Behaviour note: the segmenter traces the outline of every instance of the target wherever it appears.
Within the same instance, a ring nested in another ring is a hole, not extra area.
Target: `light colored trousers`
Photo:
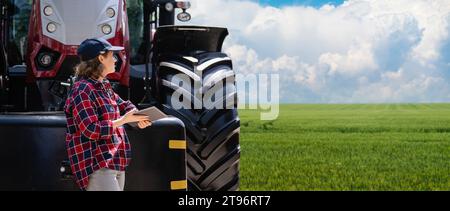
[[[124,189],[125,177],[125,172],[123,171],[118,171],[110,169],[104,168],[103,168],[96,171],[92,174],[89,177],[89,183],[87,189],[87,191],[123,191]]]

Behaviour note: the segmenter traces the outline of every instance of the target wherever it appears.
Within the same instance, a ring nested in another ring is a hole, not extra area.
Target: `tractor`
[[[131,142],[133,159],[127,171],[125,190],[155,190],[230,191],[239,190],[240,124],[237,108],[237,93],[231,59],[222,52],[222,45],[228,34],[227,28],[174,24],[190,21],[191,15],[187,12],[191,6],[190,1],[158,0],[0,0],[0,157],[7,162],[0,180],[0,190],[76,190],[71,174],[64,141],[66,124],[63,108],[67,93],[74,81],[74,66],[80,62],[76,52],[79,44],[85,39],[94,37],[107,39],[111,44],[126,47],[123,51],[115,53],[116,61],[116,72],[107,76],[114,89],[123,99],[128,99],[140,109],[155,106],[170,117],[155,122],[151,127],[141,130],[129,126],[125,126]]]

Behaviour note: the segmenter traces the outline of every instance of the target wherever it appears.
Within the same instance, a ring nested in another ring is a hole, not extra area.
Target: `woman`
[[[77,184],[82,190],[95,191],[120,191],[124,190],[125,170],[130,161],[130,144],[123,125],[132,122],[138,122],[139,128],[143,129],[151,125],[150,120],[145,116],[133,115],[138,110],[131,102],[122,100],[113,90],[105,75],[115,72],[115,59],[112,52],[122,50],[124,48],[113,46],[104,39],[86,39],[79,47],[77,52],[82,62],[74,69],[77,80],[70,91],[64,108],[67,120],[66,145],[71,166]],[[121,112],[125,114],[121,117]]]

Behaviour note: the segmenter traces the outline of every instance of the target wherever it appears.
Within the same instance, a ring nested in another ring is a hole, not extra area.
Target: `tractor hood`
[[[154,39],[155,49],[158,54],[168,54],[186,53],[194,51],[199,51],[220,52],[222,49],[222,45],[225,39],[228,34],[228,30],[225,28],[212,27],[194,26],[162,26],[157,29]]]

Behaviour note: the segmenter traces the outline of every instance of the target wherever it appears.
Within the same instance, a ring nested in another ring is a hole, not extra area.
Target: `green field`
[[[240,110],[241,126],[241,135],[240,190],[450,190],[450,104],[355,104],[351,105],[281,105],[279,118],[274,121],[260,121],[258,110]]]

